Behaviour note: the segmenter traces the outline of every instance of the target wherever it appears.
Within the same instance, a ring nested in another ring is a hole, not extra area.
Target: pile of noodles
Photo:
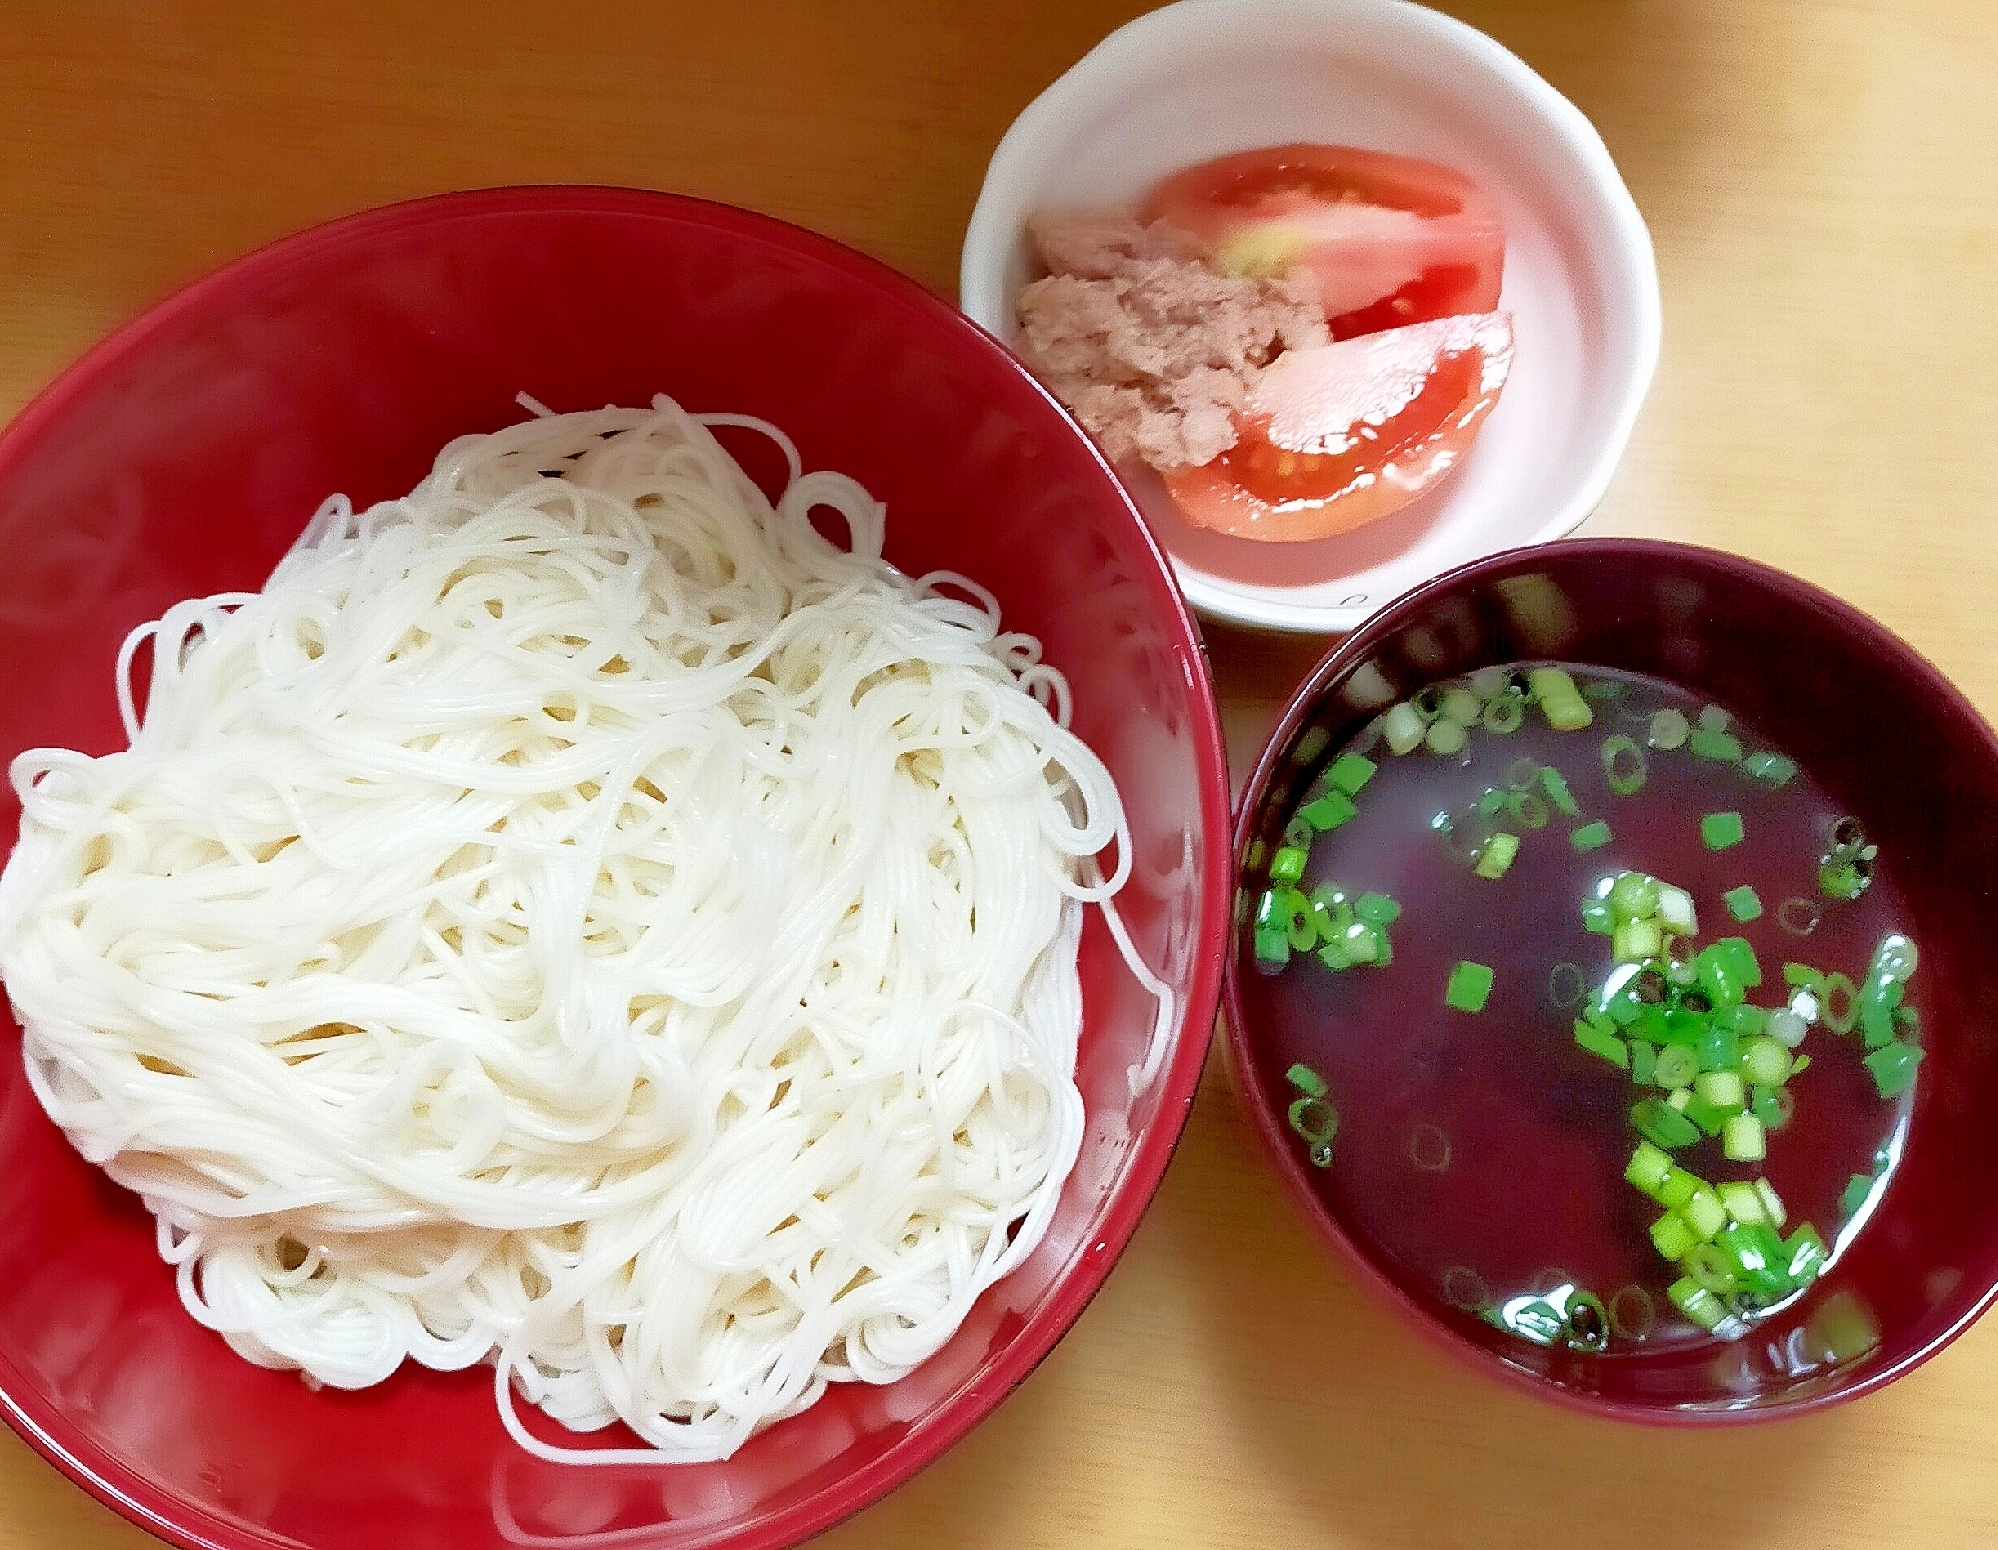
[[[1118,796],[1102,763],[1065,727],[1067,687],[1031,637],[1002,631],[993,597],[961,575],[907,578],[882,561],[883,508],[843,475],[801,472],[789,442],[761,421],[689,415],[662,397],[650,408],[542,417],[450,445],[411,495],[358,513],[332,499],[261,591],[185,602],[129,641],[119,673],[131,748],[102,758],[41,748],[14,762],[22,836],[0,880],[0,962],[36,1095],[82,1154],[145,1200],[189,1311],[246,1358],[346,1389],[380,1382],[407,1359],[441,1370],[494,1362],[499,1405],[517,1439],[548,1458],[713,1460],[839,1381],[890,1382],[939,1349],[981,1293],[1039,1242],[1080,1146],[1078,941],[1083,907],[1121,886],[1129,853]],[[754,425],[784,446],[792,478],[774,507],[712,437],[713,424]],[[552,1448],[520,1425],[515,1394],[577,1431],[625,1421],[650,1450]],[[126,685],[147,642],[153,667],[141,718]],[[842,549],[813,528],[811,511],[835,510],[851,534]]]

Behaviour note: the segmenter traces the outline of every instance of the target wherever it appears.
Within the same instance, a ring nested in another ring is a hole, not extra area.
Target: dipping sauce
[[[1591,668],[1523,664],[1433,686],[1384,714],[1344,748],[1328,749],[1283,843],[1253,862],[1270,876],[1243,929],[1243,994],[1268,1039],[1271,1088],[1288,1086],[1291,1125],[1325,1205],[1406,1288],[1449,1321],[1480,1317],[1525,1341],[1607,1358],[1731,1340],[1792,1312],[1828,1362],[1860,1355],[1877,1337],[1868,1318],[1819,1285],[1890,1185],[1911,1108],[1921,1035],[1911,913],[1886,861],[1824,788],[1747,724],[1663,681]]]

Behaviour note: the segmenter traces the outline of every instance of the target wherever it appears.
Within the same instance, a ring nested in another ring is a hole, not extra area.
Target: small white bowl
[[[1389,518],[1345,535],[1305,543],[1267,544],[1205,532],[1181,518],[1154,476],[1129,479],[1192,604],[1210,617],[1263,628],[1316,632],[1348,631],[1395,596],[1453,566],[1501,549],[1550,540],[1574,530],[1603,496],[1655,371],[1661,332],[1659,285],[1649,234],[1599,135],[1580,111],[1512,53],[1468,25],[1404,0],[1182,0],[1116,30],[1028,106],[993,155],[962,249],[960,300],[970,318],[1009,343],[1018,337],[1014,300],[1035,271],[1024,222],[1035,211],[1131,204],[1172,172],[1229,152],[1294,142],[1344,143],[1425,157],[1460,169],[1498,200],[1508,236],[1502,307],[1513,313],[1518,344],[1510,380],[1469,455],[1444,484]]]

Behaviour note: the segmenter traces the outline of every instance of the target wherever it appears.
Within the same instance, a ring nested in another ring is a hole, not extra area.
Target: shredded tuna
[[[1262,368],[1283,352],[1330,342],[1323,315],[1306,292],[1285,282],[1226,275],[1208,263],[1195,239],[1162,223],[1142,224],[1126,214],[1090,214],[1037,218],[1029,227],[1050,275],[1028,285],[1018,299],[1022,354],[1115,461],[1135,457],[1164,472],[1206,464],[1236,443],[1235,418]]]

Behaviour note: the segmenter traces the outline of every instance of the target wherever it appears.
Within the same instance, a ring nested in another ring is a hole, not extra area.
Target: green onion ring
[[[1523,756],[1514,760],[1507,770],[1506,785],[1516,791],[1528,786],[1539,779],[1541,766],[1532,759]]]
[[[1523,724],[1526,707],[1526,697],[1514,690],[1507,690],[1487,702],[1482,717],[1482,722],[1487,731],[1501,735],[1513,733]]]
[[[1613,792],[1619,795],[1633,795],[1643,788],[1648,772],[1648,764],[1642,749],[1634,740],[1624,734],[1613,734],[1601,744],[1601,757],[1607,782]]]
[[[1608,1310],[1612,1327],[1617,1334],[1630,1341],[1641,1341],[1647,1338],[1655,1327],[1656,1317],[1655,1301],[1647,1290],[1635,1284],[1628,1284],[1610,1298]]]
[[[1859,1008],[1857,990],[1850,978],[1838,971],[1827,975],[1820,997],[1821,1018],[1826,1027],[1836,1034],[1845,1034],[1851,1031],[1857,1019]]]
[[[1412,1163],[1420,1170],[1439,1173],[1448,1170],[1451,1158],[1451,1146],[1448,1136],[1435,1125],[1424,1122],[1416,1125],[1410,1136],[1409,1151]]]
[[[1822,920],[1822,911],[1815,901],[1797,895],[1783,901],[1776,913],[1779,925],[1785,930],[1796,936],[1809,936]]]
[[[1440,686],[1431,684],[1411,697],[1410,702],[1425,721],[1433,721],[1442,714],[1444,690]]]
[[[1528,1290],[1532,1296],[1546,1298],[1565,1288],[1575,1288],[1578,1284],[1566,1270],[1557,1266],[1546,1266],[1539,1271],[1529,1285]]]
[[[1564,1340],[1571,1348],[1588,1352],[1599,1352],[1607,1347],[1612,1333],[1612,1323],[1607,1310],[1601,1300],[1588,1290],[1578,1289],[1569,1296],[1563,1327]]]
[[[1451,1306],[1467,1312],[1480,1312],[1490,1303],[1490,1290],[1485,1278],[1476,1271],[1466,1266],[1453,1266],[1445,1271],[1442,1278],[1442,1292],[1444,1300]]]
[[[1514,819],[1528,829],[1541,829],[1547,825],[1549,814],[1546,803],[1535,793],[1528,791],[1513,791],[1507,797],[1507,810]]]
[[[1549,1000],[1555,1007],[1565,1009],[1579,1004],[1586,991],[1585,975],[1578,965],[1564,961],[1554,965],[1549,974]]]

